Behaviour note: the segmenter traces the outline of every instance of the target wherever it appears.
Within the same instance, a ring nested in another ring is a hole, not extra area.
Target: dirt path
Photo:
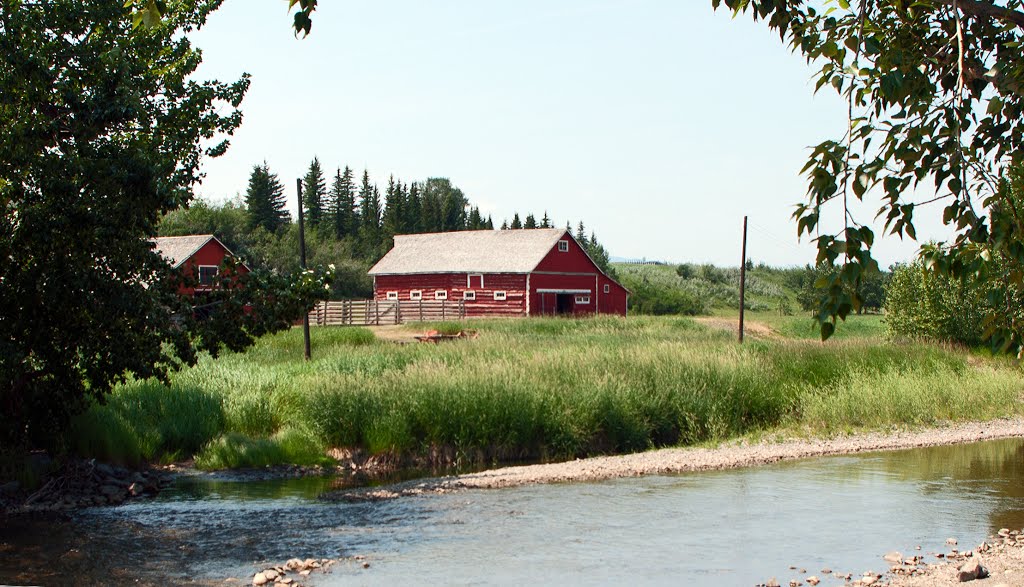
[[[695,321],[707,327],[714,329],[730,331],[734,333],[738,333],[738,318],[716,317],[712,316],[706,317],[694,317]],[[779,338],[779,334],[769,326],[761,322],[748,320],[744,321],[744,327],[745,335],[750,335],[761,338]]]

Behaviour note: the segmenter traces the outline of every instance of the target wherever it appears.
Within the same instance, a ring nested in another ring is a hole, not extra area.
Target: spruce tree
[[[529,229],[533,229],[538,227],[536,220],[533,214],[531,213],[527,215],[524,223],[523,228]]]
[[[372,257],[378,253],[381,243],[381,217],[380,196],[377,187],[370,183],[368,172],[365,169],[359,194],[360,200],[360,242],[364,255]]]
[[[325,203],[327,196],[327,189],[319,159],[315,156],[303,181],[303,200],[306,210],[306,219],[311,227],[318,228],[324,219]]]
[[[485,228],[485,224],[483,219],[480,214],[478,207],[473,207],[470,211],[467,222],[467,228],[470,230],[480,230]]]
[[[389,179],[389,183],[387,188],[382,218],[383,232],[386,237],[392,237],[396,234],[402,234],[404,230],[405,201],[401,182],[396,182],[393,175]]]
[[[489,230],[494,230],[494,226],[493,221],[491,215],[489,215],[486,221],[486,225],[485,228]]]
[[[281,226],[290,222],[290,215],[285,207],[286,202],[284,187],[279,180],[277,175],[270,172],[266,161],[261,165],[254,165],[249,181],[246,197],[246,204],[250,227],[262,227],[270,232],[276,232]]]
[[[508,220],[504,220],[501,227],[501,230],[507,230],[509,229],[509,225],[507,221]]]
[[[512,229],[522,229],[523,227],[522,223],[517,212],[513,215],[513,219],[509,227]]]
[[[355,190],[352,171],[347,165],[343,172],[339,169],[336,173],[329,196],[335,237],[339,239],[349,236],[356,236]]]
[[[545,210],[543,218],[542,218],[540,227],[543,228],[551,228],[552,226],[551,221],[546,210]]]
[[[413,182],[408,189],[408,194],[406,198],[406,204],[404,212],[404,229],[407,233],[414,234],[423,232],[422,215],[422,202],[420,189],[418,183]]]
[[[576,233],[575,237],[577,241],[582,245],[580,246],[585,246],[587,242],[585,227],[582,219],[578,224]]]

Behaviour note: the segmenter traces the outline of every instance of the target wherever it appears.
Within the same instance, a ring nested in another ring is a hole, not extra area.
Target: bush
[[[629,310],[640,314],[659,315],[696,315],[708,313],[702,300],[694,295],[677,287],[667,286],[660,286],[646,282],[637,282],[626,284],[633,294],[629,298]]]
[[[895,267],[887,288],[885,305],[887,326],[890,336],[897,338],[926,338],[969,345],[976,345],[982,342],[982,323],[986,314],[983,287],[973,282],[952,279],[929,272],[919,261],[912,264]]]

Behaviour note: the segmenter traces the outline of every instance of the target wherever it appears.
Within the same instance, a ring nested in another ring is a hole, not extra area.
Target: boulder
[[[254,576],[251,583],[255,586],[261,586],[266,584],[270,581],[263,572],[257,572]]]
[[[980,558],[976,556],[972,556],[968,561],[958,568],[957,577],[960,582],[965,582],[988,577],[989,573],[986,567],[984,567]]]
[[[883,560],[889,562],[898,564],[902,564],[903,560],[902,553],[895,551],[893,551],[888,553],[883,556]]]
[[[816,576],[813,575],[806,578],[807,583],[813,587],[819,584],[820,583],[820,579]]]

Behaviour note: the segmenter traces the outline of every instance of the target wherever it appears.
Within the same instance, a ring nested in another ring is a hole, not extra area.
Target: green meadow
[[[264,338],[246,352],[202,359],[198,365],[174,374],[169,386],[153,381],[129,381],[75,422],[69,441],[73,453],[127,464],[193,459],[200,468],[250,467],[280,463],[327,464],[328,448],[356,448],[406,461],[443,451],[462,464],[488,464],[526,460],[554,460],[708,442],[779,430],[816,435],[899,426],[926,426],[940,421],[990,419],[1023,413],[1021,367],[961,349],[923,343],[898,345],[880,338],[878,317],[855,317],[839,331],[844,334],[824,344],[815,339],[806,317],[764,317],[773,333],[736,344],[735,333],[683,317],[485,320],[456,323],[409,325],[408,331],[475,329],[478,338],[433,344],[404,344],[378,339],[371,330],[360,328],[313,328],[313,361],[302,361],[302,332],[297,329]]]

